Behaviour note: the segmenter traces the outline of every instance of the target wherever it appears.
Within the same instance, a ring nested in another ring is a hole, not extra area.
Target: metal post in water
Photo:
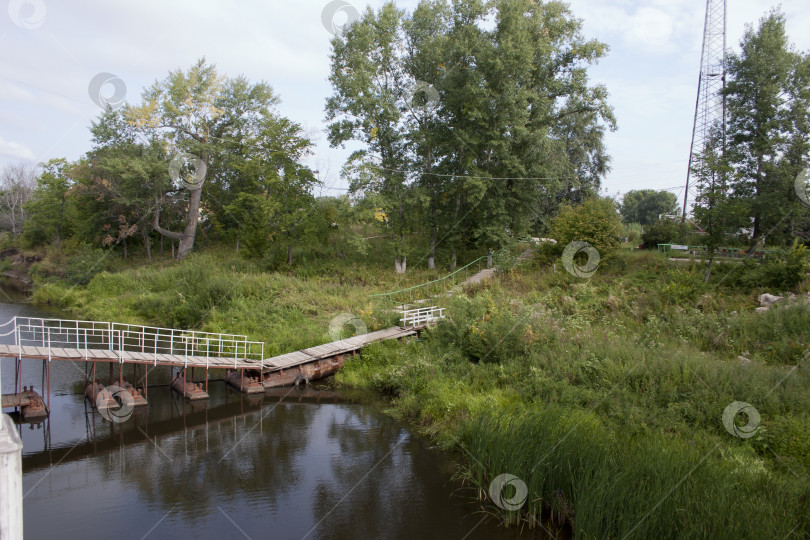
[[[22,461],[21,456],[22,442],[12,420],[8,415],[2,414],[0,420],[0,538],[12,540],[23,540],[23,503],[22,480]]]

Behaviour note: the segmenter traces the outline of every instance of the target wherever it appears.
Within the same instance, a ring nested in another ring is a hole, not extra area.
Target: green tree
[[[53,159],[42,165],[42,174],[37,178],[36,187],[31,198],[25,205],[25,210],[28,214],[24,229],[24,238],[29,245],[40,245],[52,242],[58,243],[72,233],[74,209],[70,195],[75,183],[70,174],[72,165],[65,158]]]
[[[692,225],[689,223],[682,223],[679,218],[678,220],[665,219],[644,228],[642,235],[644,246],[648,249],[657,249],[659,244],[671,244],[673,243],[682,244],[687,242],[692,231]]]
[[[789,46],[785,30],[785,17],[780,11],[774,11],[761,19],[757,29],[748,26],[741,40],[741,53],[730,53],[728,64],[728,82],[725,93],[729,115],[727,157],[735,172],[732,183],[733,194],[740,202],[742,211],[750,217],[752,230],[752,245],[769,240],[767,236],[772,234],[775,243],[785,243],[779,232],[789,228],[784,210],[792,205],[792,184],[799,161],[806,159],[808,149],[799,140],[808,136],[806,119],[807,75],[797,76],[797,68],[801,63],[801,57]],[[794,165],[786,168],[784,162],[792,142]],[[805,100],[801,105],[796,99],[803,95]]]
[[[558,215],[553,218],[550,223],[550,235],[558,242],[553,250],[559,253],[569,244],[574,241],[586,241],[598,250],[602,259],[606,259],[614,254],[621,244],[621,238],[624,230],[615,201],[609,198],[594,197],[585,200],[582,204],[576,206],[565,204],[561,206]]]
[[[393,2],[386,2],[376,13],[369,7],[360,19],[349,28],[344,37],[335,37],[332,41],[331,70],[329,78],[334,90],[326,105],[329,143],[336,147],[352,140],[360,142],[364,147],[351,155],[345,171],[352,179],[352,189],[356,192],[370,192],[379,194],[389,227],[393,230],[396,239],[395,254],[395,268],[398,273],[406,272],[406,235],[411,231],[413,222],[413,192],[408,188],[413,180],[405,171],[408,163],[405,145],[405,130],[403,114],[409,96],[405,90],[407,82],[402,60],[403,42],[402,28],[404,12],[396,8]]]
[[[606,45],[581,37],[581,25],[564,3],[539,4],[530,0],[485,1],[481,0],[422,1],[409,18],[388,2],[376,13],[370,10],[349,31],[345,39],[334,39],[331,81],[336,93],[326,104],[332,145],[352,140],[361,142],[365,148],[352,156],[350,169],[359,188],[381,195],[388,226],[399,240],[396,265],[401,271],[406,233],[423,226],[429,237],[428,266],[434,266],[436,249],[442,242],[452,245],[452,267],[457,250],[472,247],[490,250],[527,230],[568,195],[573,199],[590,190],[608,167],[601,136],[615,125],[604,87],[589,84],[586,68],[606,53]]]
[[[160,234],[179,241],[178,258],[182,258],[192,250],[202,210],[212,216],[223,213],[228,204],[241,193],[236,163],[250,151],[244,143],[260,132],[264,121],[271,115],[278,100],[269,85],[262,83],[251,84],[244,77],[228,78],[219,75],[215,67],[201,59],[187,71],[176,70],[144,91],[141,105],[126,108],[125,113],[128,122],[144,132],[147,138],[160,137],[175,152],[190,153],[198,158],[207,172],[204,182],[194,181],[175,185],[159,199],[159,204],[174,201],[186,206],[185,221],[182,232],[175,232],[160,226],[160,205],[154,215],[153,226]],[[206,205],[202,205],[203,191],[211,194]]]
[[[251,254],[264,256],[271,240],[285,241],[287,250],[287,263],[292,264],[292,244],[307,237],[311,231],[310,218],[313,213],[314,201],[311,191],[318,183],[312,171],[299,162],[310,152],[312,142],[303,136],[301,126],[285,118],[271,115],[263,120],[261,131],[247,142],[251,152],[234,165],[239,178],[240,188],[237,197],[225,208],[229,216],[234,222],[239,235],[245,234],[246,245]]]
[[[649,189],[642,190],[633,190],[629,191],[624,195],[620,209],[622,217],[625,223],[640,223],[643,225],[651,225],[657,222],[661,214],[677,214],[678,210],[677,197],[672,193],[665,191],[660,191]]]
[[[447,43],[447,29],[451,23],[449,6],[441,2],[422,2],[403,24],[405,35],[406,53],[403,59],[404,69],[411,79],[410,98],[405,100],[406,135],[411,151],[410,166],[421,172],[417,179],[418,197],[422,205],[420,212],[424,214],[429,237],[428,252],[428,269],[436,269],[436,249],[442,233],[442,204],[444,178],[436,173],[442,155],[436,151],[441,142],[440,119],[440,94],[435,85],[442,74]]]
[[[475,218],[470,225],[471,236],[480,248],[496,248],[509,236],[521,234],[556,209],[557,202],[595,179],[606,170],[607,160],[601,141],[603,131],[614,127],[612,111],[605,101],[607,93],[602,86],[588,84],[587,68],[606,53],[607,47],[598,41],[586,40],[581,33],[581,24],[564,4],[555,2],[541,4],[526,0],[508,0],[496,3],[470,1],[453,3],[455,27],[450,30],[450,51],[443,93],[447,97],[442,110],[450,135],[447,139],[454,171],[459,177],[473,176],[460,191]],[[484,20],[495,14],[495,29],[484,31]]]
[[[78,216],[77,233],[83,240],[99,243],[103,246],[120,245],[126,259],[129,237],[140,237],[148,260],[152,259],[151,250],[152,218],[155,208],[155,198],[170,189],[170,182],[166,170],[166,160],[165,147],[158,138],[143,139],[139,132],[126,122],[122,112],[108,108],[91,127],[94,148],[72,170],[77,183],[74,196]]]
[[[369,251],[369,242],[363,235],[363,231],[368,228],[368,224],[374,222],[374,212],[365,212],[357,205],[353,205],[348,195],[342,195],[338,197],[325,196],[316,199],[317,211],[314,227],[314,234],[324,246],[330,246],[334,255],[342,258],[347,255],[345,250],[349,249],[361,255],[367,255]]]
[[[705,282],[709,283],[711,272],[717,249],[727,243],[727,236],[740,226],[738,211],[733,210],[734,202],[730,199],[729,180],[733,169],[724,161],[722,153],[722,135],[716,131],[714,136],[693,166],[693,173],[696,180],[695,185],[698,191],[693,210],[695,218],[705,232],[701,241],[708,251],[708,261]]]
[[[788,122],[788,136],[787,147],[782,158],[782,176],[788,180],[797,178],[799,174],[810,166],[810,54],[796,55],[796,63],[788,85],[788,96],[789,109],[787,114]],[[790,193],[789,198],[793,202],[792,206],[786,206],[785,210],[791,207],[789,236],[801,238],[804,243],[810,243],[810,207],[797,197]]]

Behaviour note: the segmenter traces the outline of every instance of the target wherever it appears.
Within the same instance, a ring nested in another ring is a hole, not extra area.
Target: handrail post
[[[0,537],[12,539],[23,539],[23,490],[22,453],[23,443],[10,416],[0,413]]]

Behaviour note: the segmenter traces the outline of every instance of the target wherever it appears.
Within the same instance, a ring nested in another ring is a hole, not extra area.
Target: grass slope
[[[459,451],[460,475],[482,500],[484,510],[497,513],[507,524],[570,526],[577,538],[713,537],[724,538],[777,538],[810,536],[810,368],[804,356],[810,339],[810,307],[801,303],[779,306],[764,314],[754,314],[756,286],[738,292],[747,268],[726,270],[744,273],[725,280],[720,267],[711,285],[704,285],[701,266],[675,267],[654,254],[624,253],[605,263],[590,281],[540,268],[506,271],[488,283],[473,287],[445,303],[449,319],[407,345],[393,343],[370,346],[337,375],[338,385],[376,390],[386,396],[386,412],[413,424],[448,449]],[[194,255],[182,263],[171,262],[96,274],[85,287],[54,279],[38,285],[34,300],[55,304],[86,318],[241,333],[266,342],[268,356],[328,341],[329,320],[343,312],[359,315],[371,330],[395,323],[395,317],[369,302],[369,295],[425,281],[440,273],[410,270],[404,282],[384,263],[337,260],[297,266],[282,272],[265,273],[259,265],[217,251]],[[528,502],[517,511],[507,512],[485,501],[491,480],[502,473],[514,474],[528,486]],[[761,413],[761,424],[753,437],[744,439],[731,435],[721,420],[724,409],[735,400],[750,403]]]

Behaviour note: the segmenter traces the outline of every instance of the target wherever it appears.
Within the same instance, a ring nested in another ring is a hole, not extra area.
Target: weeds
[[[467,289],[446,303],[448,319],[409,344],[374,344],[346,363],[336,379],[342,386],[372,389],[388,397],[387,413],[413,424],[445,448],[462,450],[461,476],[483,499],[490,482],[501,473],[514,474],[529,486],[528,503],[517,512],[486,505],[507,523],[571,525],[576,538],[715,537],[724,538],[806,536],[810,533],[810,440],[806,435],[810,409],[810,369],[799,365],[810,341],[810,307],[801,303],[779,306],[766,313],[753,313],[759,288],[737,290],[718,283],[704,284],[698,264],[676,269],[655,253],[618,253],[588,282],[548,268],[512,269],[490,283]],[[395,323],[396,316],[369,301],[369,295],[427,281],[436,273],[415,271],[403,283],[386,267],[352,261],[323,261],[270,274],[243,258],[203,253],[182,262],[96,274],[85,287],[59,281],[39,284],[34,299],[58,304],[86,318],[190,327],[219,332],[243,333],[265,342],[268,356],[329,341],[328,322],[339,313],[359,314],[371,330]],[[761,427],[751,439],[740,439],[727,432],[721,420],[724,408],[733,401],[750,402],[761,415]]]
[[[461,449],[464,461],[460,476],[483,497],[494,477],[506,472],[528,484],[528,503],[517,513],[490,506],[506,524],[546,522],[546,526],[572,525],[577,538],[635,538],[668,537],[767,538],[809,534],[810,516],[806,502],[810,494],[810,441],[805,434],[810,408],[810,372],[796,367],[810,339],[807,305],[797,304],[754,314],[755,298],[703,285],[698,272],[674,270],[648,255],[639,255],[640,262],[628,259],[626,276],[610,265],[604,275],[587,282],[545,272],[510,274],[472,297],[457,298],[448,304],[448,319],[426,335],[424,345],[374,347],[365,352],[363,363],[349,362],[337,378],[343,385],[374,388],[391,396],[390,413],[418,426],[445,447]],[[729,435],[721,421],[723,409],[734,400],[752,403],[761,415],[761,429],[749,440]],[[736,359],[743,352],[749,357],[747,363]]]

